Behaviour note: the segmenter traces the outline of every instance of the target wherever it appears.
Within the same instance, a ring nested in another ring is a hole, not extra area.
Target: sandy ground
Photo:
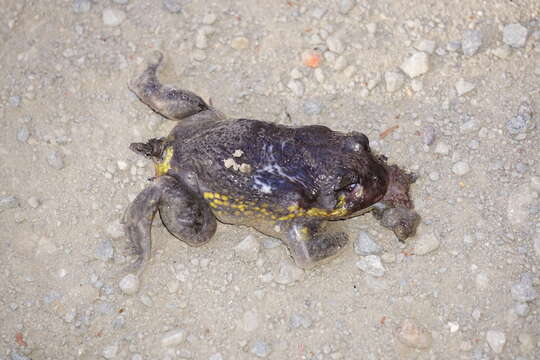
[[[296,1],[56,0],[0,0],[0,359],[256,359],[540,359],[540,224],[540,183],[538,115],[540,111],[540,5],[537,0],[493,1]],[[292,125],[321,124],[343,131],[359,130],[370,136],[372,147],[393,162],[420,175],[412,194],[422,219],[418,235],[402,245],[369,215],[347,221],[352,240],[367,236],[384,249],[365,257],[351,245],[338,259],[305,273],[294,267],[284,246],[248,228],[220,225],[214,240],[202,248],[188,248],[155,222],[153,257],[134,295],[126,295],[118,287],[129,259],[126,240],[119,222],[124,210],[153,174],[152,164],[127,150],[130,143],[164,135],[175,125],[150,111],[129,92],[126,83],[146,54],[157,48],[166,54],[165,80],[195,91],[231,117],[248,117]],[[306,54],[322,54],[316,69],[304,65]],[[234,248],[248,236],[243,250]]]

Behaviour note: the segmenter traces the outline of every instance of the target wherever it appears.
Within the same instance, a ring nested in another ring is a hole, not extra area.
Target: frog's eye
[[[348,192],[353,192],[359,184],[357,183],[353,183],[348,185],[343,189]]]
[[[359,185],[358,180],[355,174],[351,173],[347,174],[345,174],[341,179],[338,186],[337,187],[336,191],[345,191],[349,192],[354,190],[355,186]]]

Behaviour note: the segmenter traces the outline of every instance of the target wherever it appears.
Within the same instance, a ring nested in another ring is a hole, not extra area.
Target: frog
[[[146,57],[142,68],[128,84],[129,89],[145,104],[158,114],[177,123],[166,137],[152,138],[145,142],[132,142],[129,149],[153,161],[155,172],[149,183],[128,206],[123,217],[124,230],[136,256],[128,270],[140,275],[150,261],[152,248],[151,228],[157,213],[168,232],[189,246],[198,247],[208,243],[215,233],[219,223],[248,226],[264,234],[282,240],[297,267],[308,269],[334,258],[344,250],[349,242],[349,236],[343,225],[345,220],[370,212],[401,241],[414,235],[420,219],[410,196],[410,186],[416,179],[415,175],[388,163],[385,156],[376,154],[371,150],[368,137],[360,131],[343,132],[335,131],[323,125],[292,126],[266,121],[243,118],[229,118],[193,92],[162,83],[159,79],[164,57],[162,52],[154,51]]]

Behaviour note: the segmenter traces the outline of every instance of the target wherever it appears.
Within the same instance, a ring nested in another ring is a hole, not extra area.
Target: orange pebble
[[[318,53],[309,53],[304,56],[303,60],[303,64],[308,67],[312,68],[316,68],[320,65],[321,59],[321,55]]]

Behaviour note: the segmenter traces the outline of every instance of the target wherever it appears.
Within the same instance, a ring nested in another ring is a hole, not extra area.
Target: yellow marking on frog
[[[170,146],[165,149],[165,154],[162,160],[156,163],[155,162],[155,167],[156,177],[162,176],[162,175],[166,174],[171,167],[170,162],[173,156],[174,150],[172,146]]]
[[[214,198],[214,194],[210,192],[204,192],[203,194],[203,198],[206,199],[212,199]]]

